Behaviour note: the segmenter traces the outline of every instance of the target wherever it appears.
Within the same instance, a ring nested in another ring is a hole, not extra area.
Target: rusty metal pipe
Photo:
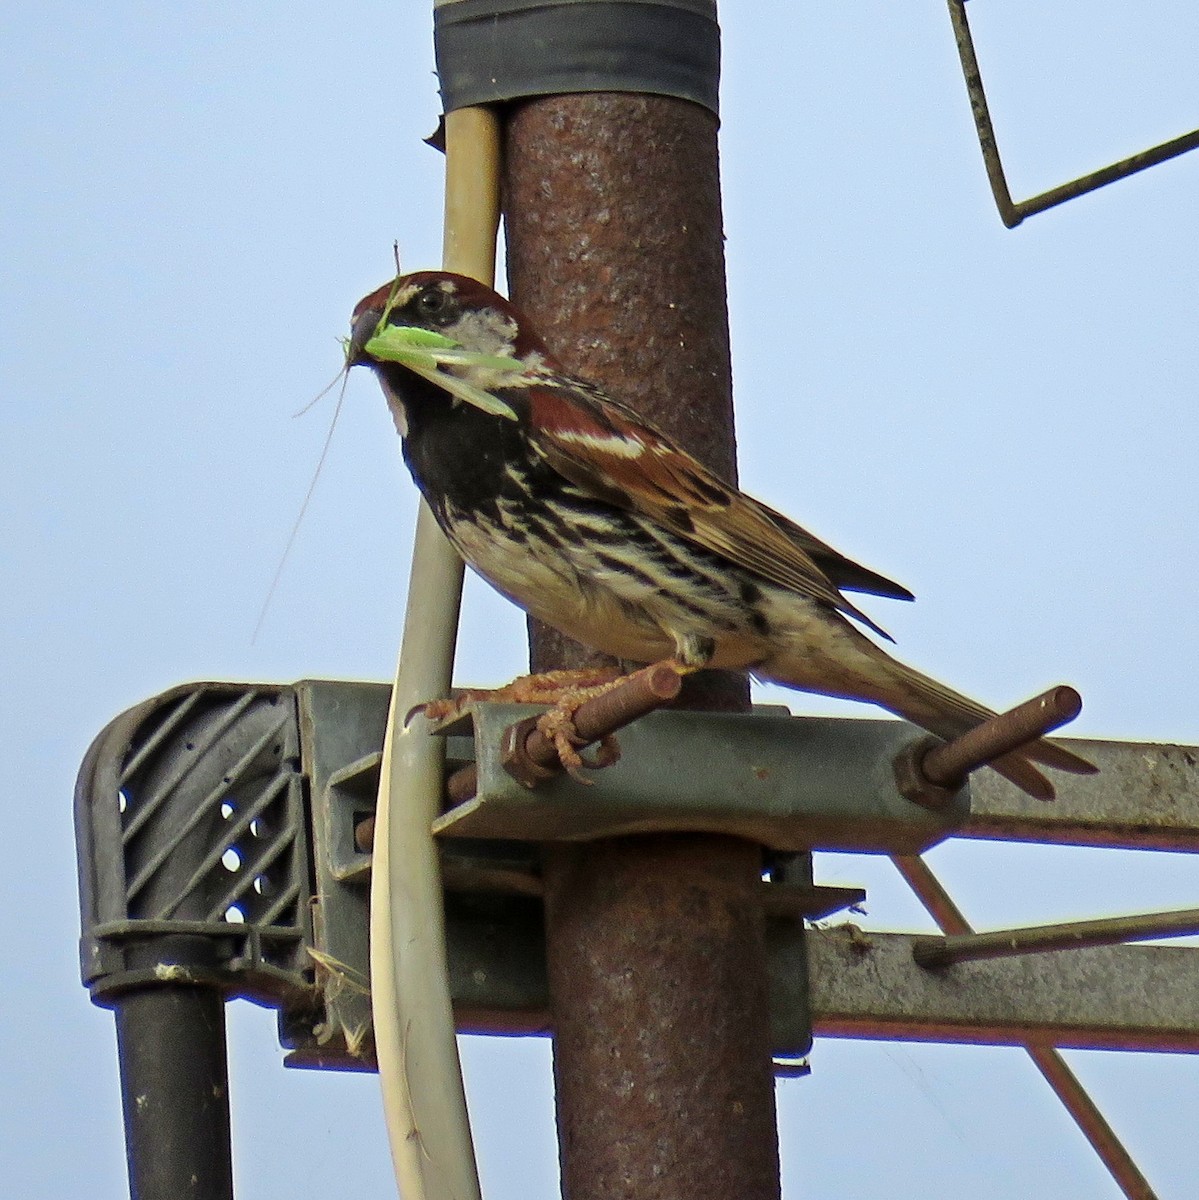
[[[702,835],[656,835],[557,847],[545,856],[548,971],[554,1027],[554,1063],[564,1195],[572,1200],[727,1200],[779,1196],[770,1051],[757,1045],[756,1014],[767,1005],[760,889],[761,850],[746,842]]]
[[[703,835],[661,835],[544,848],[547,937],[563,1194],[574,1200],[725,1200],[731,1197],[778,1198],[779,1178],[767,1005],[764,922],[759,899],[761,848],[733,839]],[[567,368],[603,384],[675,437],[725,479],[736,479],[715,116],[696,104],[661,96],[597,92],[539,98],[513,107],[506,123],[505,215],[510,291]],[[743,710],[749,697],[744,678],[705,672],[689,678],[682,694],[687,703]],[[593,662],[589,652],[544,629],[535,629],[530,650],[535,671]]]

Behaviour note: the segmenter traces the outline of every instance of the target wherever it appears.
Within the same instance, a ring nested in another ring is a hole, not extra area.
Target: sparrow
[[[909,590],[846,557],[784,516],[716,476],[662,431],[595,384],[567,373],[516,306],[476,280],[447,272],[423,271],[399,276],[359,301],[353,312],[346,366],[367,365],[375,370],[400,435],[404,460],[446,537],[468,565],[520,608],[577,640],[623,660],[644,663],[672,660],[681,670],[728,668],[797,689],[876,704],[944,739],[955,737],[994,715],[992,711],[895,659],[872,637],[893,640],[844,593],[910,600]],[[992,767],[1033,797],[1052,800],[1055,791],[1038,766],[1087,775],[1093,765],[1043,738],[997,760]]]

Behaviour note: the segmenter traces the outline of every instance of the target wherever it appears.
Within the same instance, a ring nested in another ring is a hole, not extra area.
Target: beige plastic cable
[[[439,807],[443,784],[443,740],[428,735],[421,717],[405,727],[404,716],[420,702],[449,694],[464,568],[422,501],[417,522],[408,603],[382,761],[371,883],[370,953],[373,1020],[386,1123],[398,1189],[404,1200],[479,1200],[480,1192],[455,1036],[446,969],[443,901],[438,859],[429,826]],[[489,284],[493,283],[499,214],[499,127],[492,111],[472,107],[447,114],[444,266]]]

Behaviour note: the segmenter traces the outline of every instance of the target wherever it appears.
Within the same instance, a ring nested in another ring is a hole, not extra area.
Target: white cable
[[[444,780],[442,739],[428,735],[423,717],[404,725],[405,715],[423,701],[449,695],[464,567],[422,501],[418,517],[403,637],[384,746],[375,830],[371,890],[370,946],[373,1024],[386,1122],[398,1189],[404,1200],[481,1200],[464,1092],[447,977],[442,886],[431,822],[439,810]],[[499,128],[491,110],[470,107],[446,116],[446,200],[443,262],[446,268],[493,284],[498,213]]]

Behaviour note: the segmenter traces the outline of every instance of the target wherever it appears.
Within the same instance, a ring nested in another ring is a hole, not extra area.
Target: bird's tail
[[[887,659],[889,679],[872,698],[883,707],[945,739],[954,738],[994,716],[994,712],[894,659]],[[1098,769],[1085,759],[1046,739],[1039,739],[992,762],[991,767],[1029,795],[1040,800],[1053,800],[1055,795],[1053,785],[1038,768],[1038,764],[1074,774],[1094,774]]]
[[[816,692],[874,703],[944,739],[952,739],[996,716],[994,712],[897,660],[847,622],[823,620],[798,626],[793,637],[780,640],[779,652],[753,670],[757,677]],[[1095,774],[1097,769],[1083,758],[1050,741],[1039,739],[990,763],[991,767],[1033,798],[1052,801],[1055,789],[1038,767],[1047,767],[1075,774]]]

